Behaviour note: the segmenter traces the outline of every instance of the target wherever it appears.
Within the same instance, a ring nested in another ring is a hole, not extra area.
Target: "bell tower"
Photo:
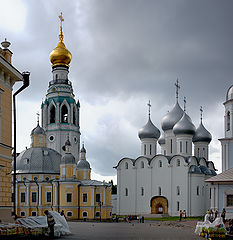
[[[223,103],[225,108],[224,125],[224,137],[225,138],[219,139],[221,143],[222,147],[222,171],[229,170],[227,169],[233,168],[233,85],[228,89],[226,97],[226,101]]]
[[[47,147],[53,149],[57,151],[62,155],[64,155],[64,151],[62,147],[68,136],[71,143],[71,147],[70,151],[75,158],[77,163],[79,159],[80,139],[79,112],[80,105],[78,100],[77,102],[74,97],[72,85],[68,78],[69,70],[69,65],[72,59],[72,55],[66,47],[63,41],[63,34],[62,23],[64,20],[61,12],[60,19],[60,26],[59,41],[55,49],[51,52],[50,57],[50,61],[52,64],[52,73],[53,77],[49,84],[46,96],[46,99],[42,103],[41,107],[42,117],[42,126],[45,130]]]

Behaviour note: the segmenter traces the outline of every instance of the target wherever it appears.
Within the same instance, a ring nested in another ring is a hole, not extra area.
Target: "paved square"
[[[89,239],[158,239],[162,240],[177,239],[181,240],[184,239],[203,239],[198,236],[194,234],[194,227],[183,224],[178,222],[170,223],[153,222],[139,223],[135,222],[129,223],[122,222],[118,223],[110,223],[88,222],[68,222],[69,226],[72,233],[72,235],[61,238],[64,239],[80,239],[84,240]]]

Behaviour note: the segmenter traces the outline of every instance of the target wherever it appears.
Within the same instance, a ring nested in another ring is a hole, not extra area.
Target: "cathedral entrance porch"
[[[150,203],[151,209],[151,214],[168,214],[168,201],[166,197],[160,196],[155,196],[153,197],[152,198]]]

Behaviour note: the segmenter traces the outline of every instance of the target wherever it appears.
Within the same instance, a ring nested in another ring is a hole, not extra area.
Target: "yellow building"
[[[12,87],[16,81],[22,81],[23,76],[21,74],[11,63],[12,52],[8,48],[10,44],[6,39],[2,44],[2,49],[0,46],[0,219],[3,221],[9,221],[11,217],[12,206],[11,197],[12,190],[11,189],[11,179],[12,157]]]
[[[111,218],[111,213],[112,209],[111,202],[111,184],[94,180],[91,180],[91,170],[89,162],[86,159],[86,151],[83,145],[80,152],[79,102],[75,101],[72,87],[72,83],[68,79],[69,65],[73,56],[65,46],[63,39],[62,23],[64,20],[61,14],[60,17],[61,23],[59,37],[59,41],[56,47],[50,55],[50,59],[52,67],[53,80],[49,82],[46,98],[42,104],[42,127],[39,126],[39,118],[37,127],[32,130],[31,135],[32,143],[30,148],[22,152],[17,158],[17,192],[16,196],[17,204],[17,215],[22,217],[43,215],[45,209],[59,211],[64,210],[66,217],[70,219],[106,219]]]
[[[86,151],[83,144],[80,159],[76,164],[74,157],[70,151],[71,144],[68,138],[65,144],[65,154],[62,156],[54,150],[46,147],[45,139],[46,135],[44,129],[40,127],[38,122],[37,127],[32,130],[31,135],[32,141],[31,148],[24,150],[17,158],[17,215],[23,217],[43,215],[45,209],[50,210],[59,211],[64,210],[65,214],[68,219],[101,219],[107,219],[111,218],[111,213],[112,209],[111,202],[111,184],[90,179],[91,171],[90,165],[86,158]]]

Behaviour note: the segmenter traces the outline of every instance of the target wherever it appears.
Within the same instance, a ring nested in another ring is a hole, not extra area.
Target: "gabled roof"
[[[229,169],[217,175],[206,180],[204,181],[209,182],[213,182],[211,183],[218,182],[233,182],[233,168],[232,168],[230,169]]]

